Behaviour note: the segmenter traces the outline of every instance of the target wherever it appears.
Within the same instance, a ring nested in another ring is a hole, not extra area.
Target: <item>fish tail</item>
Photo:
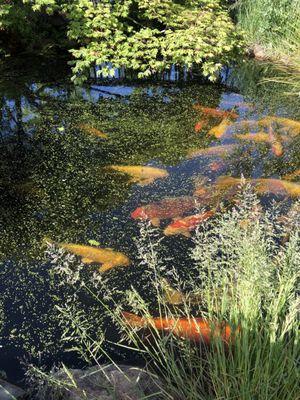
[[[130,326],[134,328],[136,327],[141,328],[146,326],[147,325],[147,321],[144,318],[137,315],[129,312],[124,311],[123,310],[122,315],[126,323]]]

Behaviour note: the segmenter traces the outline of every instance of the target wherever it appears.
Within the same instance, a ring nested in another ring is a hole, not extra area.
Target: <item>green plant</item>
[[[288,49],[286,46],[286,42],[292,43],[296,26],[294,21],[297,21],[297,15],[299,15],[300,5],[299,0],[267,0],[263,1],[257,0],[238,0],[234,5],[239,26],[244,30],[247,41],[253,45],[261,45],[264,49],[266,55],[277,56],[284,56],[288,54]]]
[[[191,254],[193,262],[179,269],[167,267],[161,256],[162,240],[157,230],[146,224],[141,226],[141,234],[137,244],[143,270],[144,281],[133,283],[131,289],[124,292],[122,288],[110,288],[109,278],[95,273],[93,279],[84,280],[82,265],[75,271],[62,262],[54,268],[63,281],[69,280],[71,286],[83,288],[91,297],[119,328],[123,338],[117,343],[117,348],[138,353],[147,362],[147,368],[159,375],[163,382],[162,397],[168,399],[187,399],[191,400],[224,399],[258,400],[275,399],[296,400],[299,393],[299,359],[300,355],[299,308],[300,260],[299,204],[295,204],[284,219],[280,218],[276,207],[270,212],[263,212],[257,199],[247,187],[237,199],[235,207],[197,230]],[[211,322],[212,330],[216,322],[225,322],[232,327],[233,340],[226,345],[216,337],[212,337],[210,346],[200,345],[172,334],[172,330],[162,332],[151,323],[148,331],[128,325],[122,316],[122,310],[130,310],[149,321],[153,314],[161,318],[193,320],[196,316]],[[60,308],[62,321],[66,325],[64,340],[70,341],[86,360],[100,365],[100,355],[104,353],[113,362],[105,344],[107,339],[98,325],[95,332],[95,314],[79,311],[80,300],[75,293],[66,307]],[[182,305],[169,305],[162,283],[165,279],[184,294]],[[191,294],[198,299],[198,305],[191,301]],[[150,283],[146,291],[142,288],[146,282]]]
[[[173,65],[189,70],[196,65],[203,75],[212,81],[216,79],[223,65],[228,65],[243,53],[244,44],[241,36],[230,17],[227,9],[220,0],[125,0],[117,1],[105,0],[101,1],[83,0],[70,1],[66,0],[9,0],[0,10],[0,29],[15,35],[16,39],[25,43],[26,47],[35,46],[37,38],[43,43],[47,40],[42,33],[35,34],[37,26],[42,31],[55,32],[55,25],[44,25],[47,13],[49,21],[56,21],[60,15],[72,47],[74,80],[79,83],[84,81],[92,68],[97,67],[97,73],[104,76],[113,75],[116,68],[124,68],[128,71],[134,71],[140,79],[170,70]],[[52,45],[58,45],[61,41],[67,46],[65,39],[60,37]]]

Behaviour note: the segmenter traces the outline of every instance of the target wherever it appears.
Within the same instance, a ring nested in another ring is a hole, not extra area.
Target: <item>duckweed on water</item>
[[[164,260],[165,271],[174,270],[182,282],[190,279],[189,254],[191,239],[178,235],[162,236],[168,226],[191,223],[185,231],[187,237],[195,221],[189,217],[196,212],[194,194],[196,185],[208,210],[200,210],[198,214],[209,212],[212,205],[203,195],[212,187],[220,174],[239,179],[242,173],[248,179],[270,178],[276,179],[293,174],[300,168],[300,136],[292,136],[290,141],[282,141],[283,155],[277,156],[271,152],[269,144],[235,140],[232,127],[220,140],[206,134],[220,123],[224,115],[238,115],[237,121],[262,119],[267,115],[276,115],[297,120],[297,105],[283,102],[274,90],[266,91],[266,98],[248,81],[250,96],[246,97],[223,87],[196,84],[178,85],[161,84],[153,85],[97,85],[81,88],[62,83],[49,84],[36,78],[1,81],[3,112],[1,117],[0,202],[0,243],[1,277],[0,294],[3,305],[4,321],[0,364],[19,355],[31,353],[36,360],[59,360],[66,343],[58,340],[65,328],[65,321],[57,328],[58,307],[62,308],[65,302],[83,317],[87,313],[94,316],[87,325],[107,328],[113,338],[116,333],[107,319],[81,287],[78,293],[79,298],[73,303],[73,287],[69,284],[67,292],[64,286],[70,279],[74,283],[78,282],[72,274],[79,269],[84,279],[104,283],[120,300],[135,281],[151,295],[157,290],[151,286],[148,273],[139,264],[139,258],[134,239],[139,236],[138,223],[131,216],[134,210],[152,204],[170,204],[170,198],[190,198],[194,205],[181,216],[180,209],[174,217],[183,217],[178,223],[166,217],[161,218],[159,236],[165,240],[160,243],[159,257]],[[107,276],[99,276],[96,265],[82,265],[80,259],[55,248],[44,255],[46,236],[58,243],[71,243],[109,248],[127,255],[133,263],[129,268],[108,270]],[[109,166],[128,168],[145,166],[164,171],[165,176],[143,186],[137,185],[129,175],[113,171]],[[279,202],[283,214],[291,207],[291,199],[269,191],[262,199],[262,208],[268,208],[274,199]],[[199,129],[194,127],[203,116],[194,104],[216,111]],[[226,199],[214,198],[217,212],[232,207],[230,194]],[[82,125],[106,134],[106,138],[85,132]],[[72,278],[54,273],[58,268],[69,268]],[[112,345],[112,355],[121,352]],[[70,355],[70,360],[78,365],[78,359]],[[76,334],[71,343],[76,347]],[[274,124],[275,135],[280,127]],[[244,107],[249,102],[253,103],[253,107]],[[241,128],[238,134],[245,135],[245,131]],[[296,175],[291,182],[298,184]],[[234,126],[235,117],[229,121]],[[126,354],[127,360],[134,356]],[[156,310],[154,303],[151,312]],[[100,291],[99,296],[106,294]]]

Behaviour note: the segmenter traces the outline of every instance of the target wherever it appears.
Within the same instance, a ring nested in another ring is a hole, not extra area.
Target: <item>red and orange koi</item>
[[[182,234],[184,236],[189,237],[191,236],[190,232],[196,229],[196,227],[213,216],[215,214],[213,210],[209,211],[208,211],[189,216],[182,219],[175,220],[165,228],[164,232],[165,236],[178,235]]]
[[[150,220],[153,226],[160,226],[160,220],[164,219],[180,217],[185,213],[191,210],[196,208],[196,202],[194,197],[186,196],[181,196],[183,197],[165,198],[158,202],[139,207],[130,214],[133,219]]]
[[[193,107],[195,110],[202,111],[200,112],[211,117],[218,118],[231,118],[235,119],[238,118],[238,114],[234,111],[223,110],[214,108],[206,107],[202,106],[198,104],[195,104]]]
[[[210,345],[213,340],[219,339],[226,344],[231,343],[238,332],[239,328],[234,332],[228,324],[224,323],[216,323],[200,318],[184,318],[150,317],[141,317],[135,314],[127,312],[121,312],[126,324],[133,328],[154,328],[160,331],[169,332],[178,337],[196,342],[202,342],[208,345]]]

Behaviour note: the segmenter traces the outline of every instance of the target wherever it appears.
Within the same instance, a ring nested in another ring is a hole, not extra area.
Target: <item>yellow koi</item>
[[[121,266],[129,266],[131,263],[130,259],[124,254],[109,248],[102,249],[97,247],[78,244],[68,243],[61,243],[57,245],[69,252],[81,257],[83,263],[88,264],[96,263],[97,264],[103,264],[99,268],[99,272],[105,272],[113,268]]]
[[[222,121],[220,124],[214,127],[209,130],[208,134],[217,137],[215,138],[220,138],[225,134],[227,130],[232,124],[230,120],[226,118],[222,120]]]
[[[107,167],[108,168],[131,176],[131,181],[138,183],[140,185],[147,185],[153,183],[157,179],[161,178],[165,178],[170,174],[164,169],[157,168],[145,166],[130,166],[116,165],[112,165]]]
[[[276,123],[280,125],[284,125],[282,126],[289,129],[295,134],[300,134],[300,121],[293,120],[288,118],[273,116],[267,116],[258,121],[259,125],[267,126],[270,125],[275,122]]]

